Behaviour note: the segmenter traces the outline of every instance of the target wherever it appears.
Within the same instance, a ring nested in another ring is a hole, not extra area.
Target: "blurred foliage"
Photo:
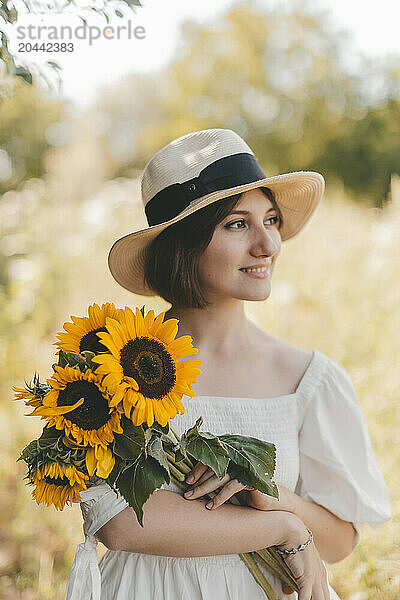
[[[190,21],[184,24],[175,60],[166,68],[156,73],[134,75],[103,91],[96,107],[91,107],[85,117],[90,122],[98,144],[107,155],[111,175],[132,177],[154,152],[174,138],[194,130],[212,127],[229,127],[242,135],[253,149],[267,174],[300,170],[320,170],[329,181],[342,180],[357,200],[380,207],[386,201],[391,174],[399,171],[399,142],[400,70],[396,61],[382,60],[373,63],[349,51],[346,35],[333,25],[325,13],[305,14],[294,12],[279,14],[251,1],[237,4],[217,20],[200,26]],[[20,146],[11,149],[11,155],[4,147],[4,140],[16,126],[6,109],[0,119],[0,192],[14,187],[16,176],[5,182],[1,177],[1,166],[8,158],[16,167],[25,160]],[[21,122],[25,129],[39,129],[50,118],[44,103],[32,113],[29,109]],[[48,146],[42,144],[30,149],[30,160],[38,164]],[[61,144],[63,136],[56,132],[69,124],[55,125],[51,137],[61,138],[55,145]],[[7,78],[0,79],[0,106],[7,87]],[[26,176],[39,174],[37,169]]]
[[[378,206],[387,196],[391,174],[399,170],[399,129],[400,72],[398,64],[390,60],[374,63],[349,51],[346,35],[330,22],[328,15],[315,9],[314,16],[297,12],[279,13],[253,2],[238,3],[219,19],[200,26],[192,21],[185,24],[175,59],[166,69],[156,73],[125,78],[117,88],[110,88],[99,100],[99,109],[110,119],[106,140],[116,167],[116,174],[129,175],[131,167],[142,166],[154,152],[174,138],[192,131],[212,127],[229,127],[244,137],[256,154],[267,174],[300,170],[320,170],[330,179],[342,178],[349,189],[362,201],[373,202]]]
[[[24,64],[17,64],[21,60],[11,53],[8,46],[8,38],[5,31],[1,28],[2,22],[7,23],[12,25],[18,21],[19,12],[22,5],[28,13],[38,14],[36,13],[48,14],[55,11],[60,12],[67,10],[75,9],[80,19],[86,24],[87,20],[82,15],[88,15],[91,11],[104,17],[109,24],[111,15],[115,15],[120,18],[124,18],[123,7],[127,8],[135,12],[137,7],[143,7],[142,0],[103,0],[97,1],[94,6],[92,2],[76,2],[76,0],[68,0],[48,2],[41,0],[5,0],[0,0],[0,79],[4,70],[11,76],[20,77],[28,84],[32,84],[34,78],[32,72],[32,65]],[[53,69],[57,70],[61,67],[55,62],[50,60],[45,62]],[[46,80],[46,77],[41,69],[37,69],[40,76]]]
[[[334,173],[341,178],[348,189],[352,189],[361,197],[372,197],[377,206],[381,206],[388,194],[391,174],[400,172],[400,101],[388,98],[383,107],[371,108],[363,118],[349,123],[342,135],[329,140],[323,153],[318,160],[318,167],[323,172]]]
[[[0,194],[16,187],[24,180],[42,176],[45,171],[43,160],[45,153],[51,146],[46,136],[51,132],[51,126],[60,121],[64,106],[61,100],[52,98],[45,94],[41,88],[35,85],[28,86],[24,81],[8,76],[0,80]]]

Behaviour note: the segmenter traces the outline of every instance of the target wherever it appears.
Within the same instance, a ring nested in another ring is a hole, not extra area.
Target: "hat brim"
[[[193,200],[184,210],[171,220],[135,231],[124,236],[117,240],[110,249],[108,257],[108,265],[114,279],[124,288],[136,294],[147,296],[155,296],[154,292],[145,285],[144,278],[145,250],[155,237],[172,224],[176,223],[200,209],[219,200],[260,187],[268,187],[273,193],[282,214],[283,223],[280,230],[282,241],[289,239],[298,233],[310,218],[321,200],[324,190],[324,179],[320,173],[304,171],[291,173],[269,177],[250,183],[214,192]]]

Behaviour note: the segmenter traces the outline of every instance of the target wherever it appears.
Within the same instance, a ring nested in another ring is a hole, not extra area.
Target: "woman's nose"
[[[257,228],[257,231],[254,231],[254,236],[252,240],[251,252],[256,256],[263,255],[272,256],[276,254],[280,251],[281,243],[281,238],[279,233],[277,229],[273,228],[265,228],[265,226],[261,228]]]

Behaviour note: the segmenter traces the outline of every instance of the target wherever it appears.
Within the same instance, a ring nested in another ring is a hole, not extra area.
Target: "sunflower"
[[[84,373],[68,366],[64,367],[54,366],[56,373],[47,382],[52,388],[43,398],[42,404],[35,409],[29,416],[38,415],[49,421],[48,427],[54,426],[58,429],[65,431],[66,436],[72,436],[78,444],[107,447],[114,439],[114,432],[119,433],[123,432],[120,421],[121,412],[109,406],[109,395],[95,374],[89,369]]]
[[[102,345],[96,334],[99,332],[106,332],[106,317],[117,318],[122,309],[116,309],[113,303],[104,303],[100,308],[98,304],[94,303],[88,307],[88,317],[81,317],[71,316],[72,322],[66,322],[63,326],[67,333],[62,332],[57,334],[58,341],[55,344],[59,350],[79,354],[86,350],[96,353],[107,352],[107,348]]]
[[[15,394],[15,400],[24,400],[26,406],[32,406],[36,407],[42,405],[42,398],[27,390],[23,388],[13,387],[13,390]]]
[[[74,497],[80,501],[80,492],[87,489],[86,482],[90,477],[73,466],[54,462],[49,462],[33,471],[30,476],[30,481],[36,486],[32,493],[32,498],[36,500],[37,504],[43,503],[46,506],[53,504],[57,510],[63,510],[67,502],[71,505]]]
[[[122,401],[124,413],[137,426],[145,422],[151,426],[155,420],[163,426],[179,412],[184,414],[184,407],[181,401],[182,395],[197,396],[191,389],[191,385],[196,382],[202,361],[198,359],[186,360],[180,363],[178,359],[198,353],[198,349],[193,347],[191,336],[187,335],[176,338],[178,319],[169,319],[163,322],[164,312],[155,317],[152,309],[144,316],[139,308],[136,308],[136,316],[130,308],[126,307],[119,315],[117,319],[108,318],[106,323],[107,331],[98,334],[103,345],[107,347],[110,353],[93,357],[92,361],[100,364],[95,373],[104,376],[102,382],[113,396],[109,406],[116,406]]]

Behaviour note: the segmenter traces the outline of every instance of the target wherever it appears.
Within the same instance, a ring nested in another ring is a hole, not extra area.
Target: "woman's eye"
[[[227,224],[225,227],[230,228],[238,228],[236,227],[232,227],[232,226],[237,224],[244,223],[244,222],[243,218],[242,220],[235,221]]]
[[[244,219],[240,219],[233,222],[231,222],[224,226],[227,228],[240,229],[243,227],[231,227],[234,225],[242,223],[246,223]],[[268,221],[273,221],[272,225],[273,224],[276,224],[278,220],[278,217],[276,216],[272,217],[266,220]]]

